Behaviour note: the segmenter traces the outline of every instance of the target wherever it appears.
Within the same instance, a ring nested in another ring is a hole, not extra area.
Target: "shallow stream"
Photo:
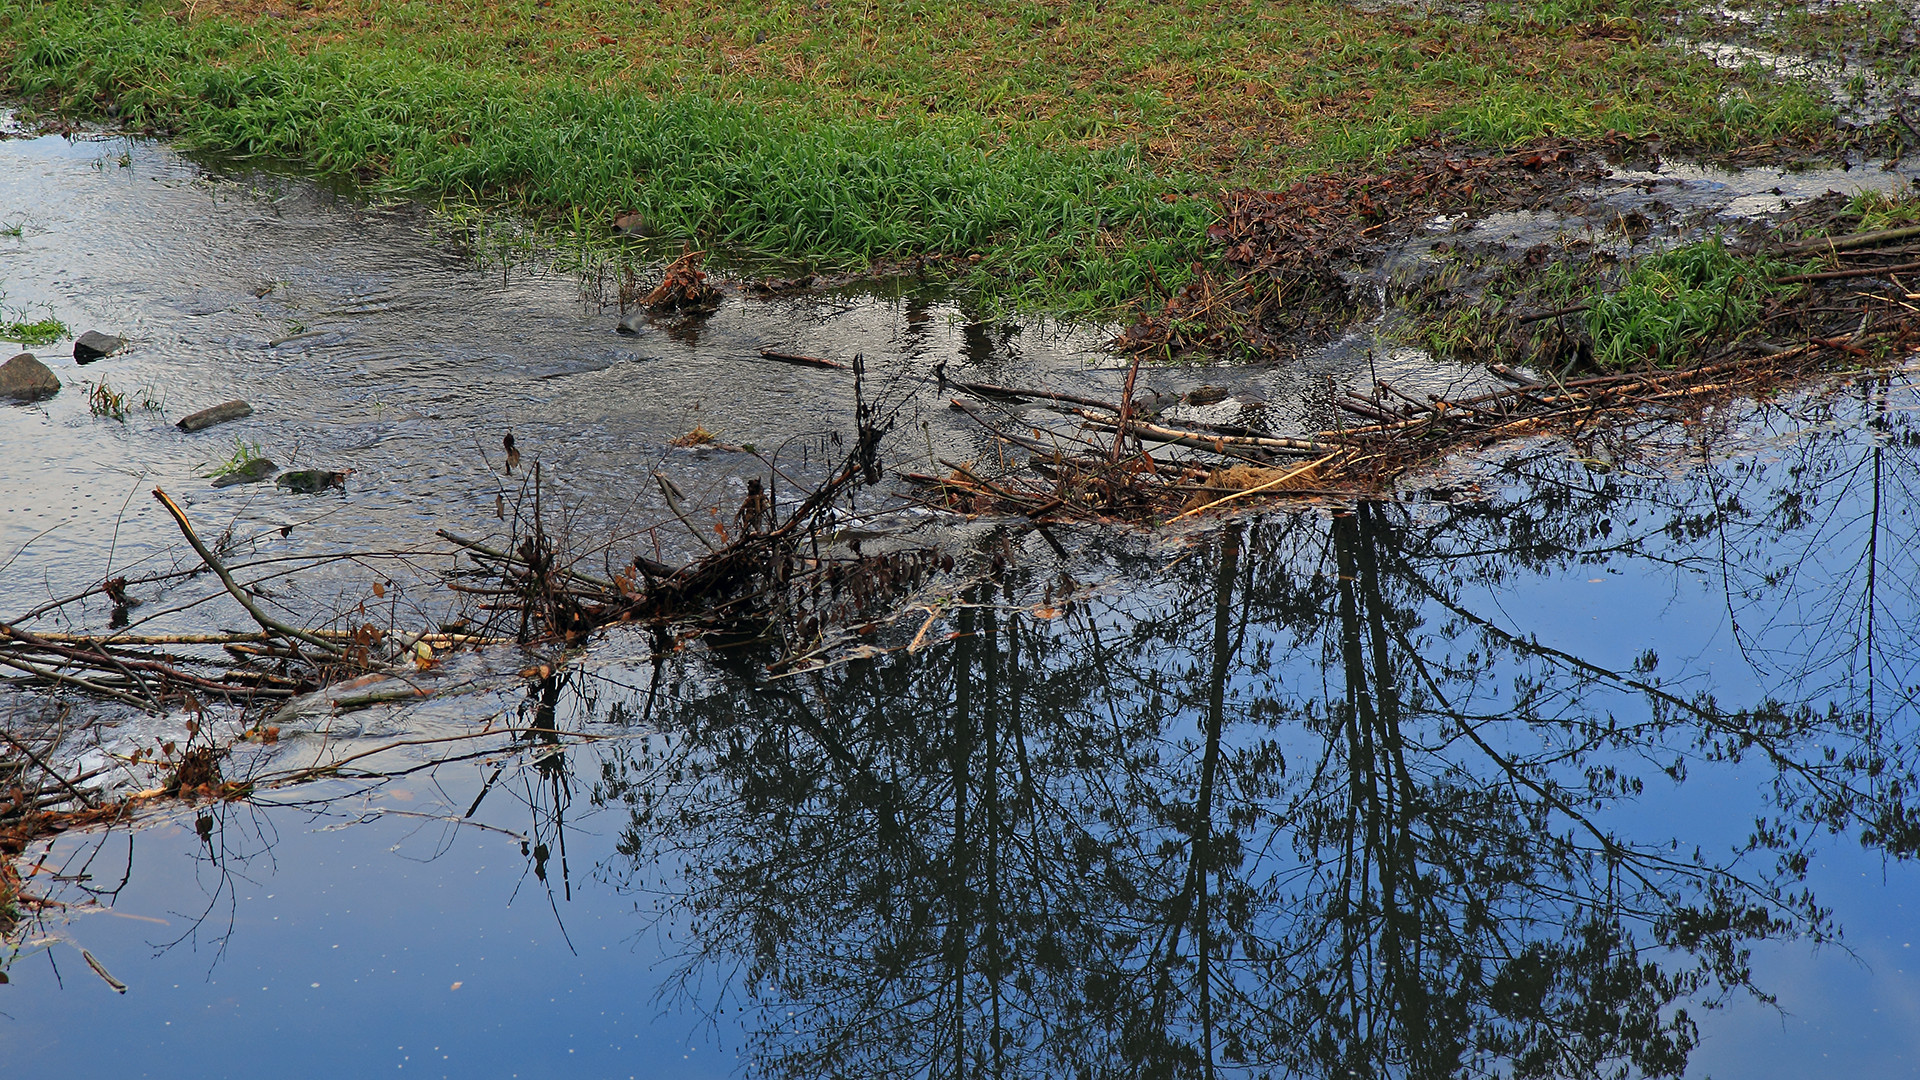
[[[782,679],[751,650],[663,650],[642,634],[612,633],[558,672],[516,674],[522,655],[455,657],[434,700],[349,713],[235,754],[230,775],[414,739],[359,764],[381,775],[281,787],[249,802],[159,810],[135,828],[71,833],[27,852],[28,888],[72,906],[33,925],[0,969],[0,1058],[9,1076],[867,1076],[1443,1076],[1465,1071],[1763,1077],[1920,1075],[1920,890],[1920,747],[1913,741],[1920,676],[1920,393],[1903,377],[1849,382],[1619,439],[1525,443],[1420,475],[1386,502],[1298,509],[1167,535],[1062,528],[1067,558],[1013,524],[939,525],[905,507],[875,525],[935,537],[959,558],[953,601],[908,614],[867,657]],[[892,466],[995,452],[931,385],[935,373],[1112,395],[1121,377],[1098,328],[981,323],[917,283],[774,301],[733,299],[705,323],[618,334],[619,317],[560,270],[473,266],[414,207],[370,207],[298,180],[190,162],[149,144],[39,138],[0,142],[0,220],[24,226],[0,247],[6,306],[126,335],[130,350],[86,367],[41,349],[68,388],[43,405],[0,407],[0,610],[6,617],[115,575],[172,566],[179,535],[146,490],[160,484],[252,558],[338,550],[439,549],[435,529],[482,533],[524,481],[505,472],[500,439],[511,431],[576,535],[641,534],[665,519],[654,471],[715,502],[765,466],[743,451],[665,445],[698,424],[732,445],[777,449],[798,478],[824,465],[853,408],[846,374],[761,362],[758,346],[870,363],[878,389],[902,404]],[[1289,369],[1213,368],[1151,373],[1171,392],[1210,382],[1236,392],[1228,408],[1294,434],[1321,422],[1331,389],[1380,362],[1348,344]],[[431,581],[445,554],[343,565],[288,607],[357,604],[380,579],[422,620],[442,614]],[[269,484],[212,489],[203,474],[240,439],[289,467],[352,469],[344,491],[299,496]],[[141,596],[154,628],[238,625],[198,581]],[[169,735],[174,718],[113,718],[75,761]],[[81,381],[102,379],[164,411],[93,417]],[[173,429],[178,415],[239,396],[255,415],[193,436]],[[44,700],[0,690],[7,721],[35,722]],[[1471,378],[1404,355],[1436,389]],[[663,558],[693,542],[664,530]]]

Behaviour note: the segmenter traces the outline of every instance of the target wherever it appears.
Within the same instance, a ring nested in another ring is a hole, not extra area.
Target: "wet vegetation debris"
[[[662,281],[642,299],[642,303],[648,311],[657,314],[711,312],[719,306],[722,294],[706,280],[708,275],[699,268],[706,252],[691,251],[676,259],[664,269]]]
[[[682,435],[674,437],[668,441],[668,445],[679,448],[687,448],[711,444],[715,441],[715,436],[703,426],[697,424],[693,429]]]
[[[1192,279],[1157,312],[1145,313],[1114,342],[1119,349],[1169,358],[1196,351],[1276,360],[1330,339],[1377,303],[1350,275],[1355,265],[1420,229],[1435,214],[1450,210],[1539,209],[1607,173],[1603,152],[1623,153],[1624,144],[1580,144],[1562,140],[1538,141],[1509,152],[1489,155],[1464,152],[1436,138],[1411,145],[1386,167],[1339,170],[1304,179],[1282,190],[1232,190],[1222,195],[1221,218],[1207,230],[1214,265],[1195,263]]]
[[[1536,248],[1520,259],[1444,251],[1441,268],[1407,287],[1398,304],[1410,337],[1442,359],[1484,363],[1529,364],[1568,375],[1579,370],[1668,369],[1745,354],[1780,353],[1798,345],[1838,340],[1852,333],[1912,325],[1911,274],[1920,268],[1920,227],[1873,228],[1894,219],[1888,210],[1920,204],[1914,195],[1817,199],[1782,221],[1759,221],[1742,228],[1624,256],[1583,239],[1554,250]],[[1885,358],[1902,337],[1883,337],[1874,358]]]
[[[481,600],[479,634],[510,634],[521,642],[550,641],[576,646],[600,628],[620,623],[648,627],[661,636],[676,632],[728,642],[735,651],[764,649],[775,666],[820,648],[821,642],[891,614],[890,601],[953,565],[952,559],[931,549],[903,547],[876,537],[882,550],[864,552],[858,539],[835,548],[844,521],[857,517],[856,496],[884,479],[880,444],[895,423],[894,414],[869,401],[863,356],[853,358],[857,426],[839,465],[821,482],[783,506],[774,495],[787,485],[775,469],[764,479],[749,477],[741,503],[729,515],[714,506],[703,517],[683,504],[684,494],[662,474],[655,474],[668,506],[705,553],[676,567],[641,553],[605,573],[586,573],[547,529],[540,507],[540,468],[532,476],[534,498],[523,535],[501,547],[442,530],[439,535],[463,548],[486,567],[489,584],[455,586]]]

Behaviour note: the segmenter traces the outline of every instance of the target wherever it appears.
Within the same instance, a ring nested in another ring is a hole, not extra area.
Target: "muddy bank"
[[[1378,336],[1382,330],[1450,360],[1481,358],[1434,328],[1457,310],[1485,308],[1490,319],[1550,292],[1555,300],[1617,290],[1618,268],[1657,252],[1716,236],[1754,251],[1834,228],[1835,214],[1805,209],[1821,195],[1872,193],[1911,199],[1920,167],[1904,161],[1844,158],[1837,164],[1741,169],[1665,160],[1660,142],[1613,141],[1544,140],[1496,153],[1436,140],[1414,145],[1384,164],[1337,170],[1276,191],[1238,190],[1222,195],[1221,219],[1209,229],[1210,257],[1188,285],[1158,308],[1151,306],[1112,343],[1118,350],[1158,358],[1228,356],[1309,362],[1362,322]],[[1497,291],[1486,290],[1487,279],[1502,270],[1518,279]],[[1541,363],[1581,362],[1577,349],[1572,356],[1546,352]],[[1461,263],[1480,268],[1478,275],[1460,273]]]

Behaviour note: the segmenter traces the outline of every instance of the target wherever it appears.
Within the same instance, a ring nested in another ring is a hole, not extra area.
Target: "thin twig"
[[[256,605],[223,565],[206,547],[194,531],[185,514],[162,489],[156,487],[152,493],[173,517],[189,543],[210,569],[214,571],[228,591],[266,631],[309,643],[329,655],[338,656],[341,651],[339,647],[319,636],[282,623],[270,617]]]

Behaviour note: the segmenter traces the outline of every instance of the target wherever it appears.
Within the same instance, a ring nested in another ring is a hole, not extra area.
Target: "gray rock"
[[[75,340],[74,357],[77,362],[84,364],[113,355],[125,347],[127,343],[124,338],[90,330]]]
[[[251,405],[243,400],[234,400],[193,413],[179,420],[176,425],[182,430],[188,432],[196,432],[223,422],[246,417],[253,412]]]
[[[636,336],[645,332],[649,325],[649,313],[644,309],[637,309],[621,320],[617,327],[617,331],[623,335]]]
[[[253,458],[246,462],[239,468],[221,475],[213,480],[212,486],[218,488],[262,481],[279,471],[277,464],[266,458]]]
[[[22,352],[0,366],[0,397],[26,401],[37,400],[57,394],[62,384],[52,371],[31,354]]]

